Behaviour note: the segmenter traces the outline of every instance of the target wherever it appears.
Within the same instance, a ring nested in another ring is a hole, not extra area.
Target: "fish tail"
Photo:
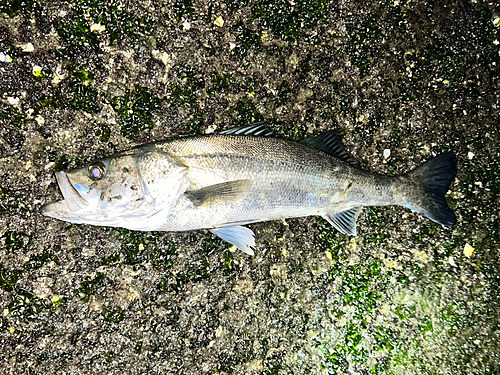
[[[419,191],[418,198],[410,200],[406,207],[416,212],[420,213],[439,224],[446,226],[451,226],[456,224],[456,217],[454,213],[448,206],[444,196],[447,192],[451,183],[457,174],[456,157],[453,153],[449,152],[440,155],[426,162],[408,173],[407,176],[412,180],[413,184],[417,183],[421,188],[416,190]],[[421,195],[423,187],[423,197]]]

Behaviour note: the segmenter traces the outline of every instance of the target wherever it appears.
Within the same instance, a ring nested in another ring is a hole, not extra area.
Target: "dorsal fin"
[[[338,159],[348,163],[355,167],[359,168],[359,164],[357,160],[347,151],[340,135],[337,131],[334,130],[323,133],[315,137],[306,139],[303,141],[324,152]]]
[[[218,134],[229,135],[237,135],[252,136],[275,137],[279,136],[275,132],[267,127],[267,121],[262,121],[255,123],[241,126],[226,130],[218,133]]]

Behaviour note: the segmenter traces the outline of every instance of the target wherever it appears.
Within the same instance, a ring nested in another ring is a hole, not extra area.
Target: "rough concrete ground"
[[[250,1],[156,1],[85,0],[73,1],[0,0],[0,374],[491,374],[500,373],[500,288],[499,233],[500,154],[499,77],[500,8],[496,2],[470,1]],[[365,169],[384,174],[402,174],[437,154],[451,149],[457,154],[459,173],[447,198],[458,217],[458,225],[448,230],[402,208],[364,209],[355,240],[340,234],[319,218],[305,218],[251,225],[258,237],[255,257],[229,251],[227,244],[202,231],[177,234],[137,232],[64,223],[42,217],[37,211],[43,203],[61,198],[52,172],[81,165],[95,158],[150,141],[239,125],[263,119],[285,137],[302,138],[337,128]]]

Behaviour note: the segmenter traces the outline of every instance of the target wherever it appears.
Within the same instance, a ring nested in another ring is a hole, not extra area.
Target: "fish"
[[[445,195],[457,173],[456,157],[453,152],[443,153],[407,173],[397,176],[380,175],[361,169],[358,162],[346,148],[339,133],[335,129],[301,141],[281,138],[262,121],[216,133],[182,137],[142,145],[93,162],[79,169],[54,173],[64,200],[43,205],[40,212],[45,216],[73,223],[126,228],[138,231],[163,231],[170,232],[206,229],[248,254],[254,255],[255,236],[252,230],[244,225],[258,222],[317,215],[322,217],[342,234],[356,236],[356,222],[364,206],[404,206],[444,226],[456,225],[456,216],[446,203]]]

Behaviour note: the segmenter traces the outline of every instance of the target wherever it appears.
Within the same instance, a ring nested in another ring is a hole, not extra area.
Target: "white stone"
[[[16,97],[17,98],[12,97],[8,97],[7,99],[10,105],[15,106],[19,104],[20,99]]]

